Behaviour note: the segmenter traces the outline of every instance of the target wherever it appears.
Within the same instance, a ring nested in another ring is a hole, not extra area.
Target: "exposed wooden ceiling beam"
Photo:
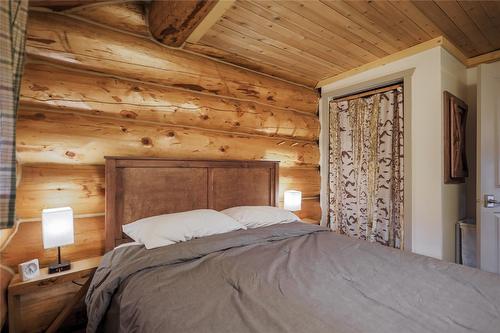
[[[149,25],[152,35],[161,42],[167,45],[177,47],[181,46],[197,27],[207,16],[218,3],[216,0],[170,0],[166,1],[158,0],[152,0],[149,12]]]
[[[203,36],[222,16],[231,6],[236,0],[219,0],[215,6],[212,9],[198,25],[189,36],[186,40],[186,42],[193,43],[197,43]]]

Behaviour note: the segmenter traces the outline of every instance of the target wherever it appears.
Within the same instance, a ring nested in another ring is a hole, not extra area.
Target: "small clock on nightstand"
[[[18,267],[19,275],[22,281],[27,281],[39,276],[40,274],[39,263],[38,259],[33,259],[33,260],[19,264]]]

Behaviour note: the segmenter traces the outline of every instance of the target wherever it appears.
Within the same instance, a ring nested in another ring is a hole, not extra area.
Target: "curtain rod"
[[[388,86],[378,88],[371,90],[365,91],[352,95],[343,96],[336,98],[332,100],[336,102],[347,101],[359,98],[370,96],[378,93],[382,93],[388,91],[396,89],[403,86],[403,83],[399,83],[395,84],[392,84]]]

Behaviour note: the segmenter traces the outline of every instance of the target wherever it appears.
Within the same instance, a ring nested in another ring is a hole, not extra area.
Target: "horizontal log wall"
[[[133,33],[139,35],[149,37],[150,33],[145,17],[145,3],[139,1],[137,2],[110,2],[104,5],[95,6],[86,6],[79,8],[74,8],[69,12],[73,15],[98,23],[127,32]],[[86,0],[86,5],[90,4]]]
[[[148,121],[167,125],[184,126],[227,131],[233,133],[240,133],[290,138],[291,139],[313,141],[318,140],[319,124],[317,117],[268,105],[187,91],[104,76],[100,76],[59,68],[54,66],[34,63],[26,66],[22,84],[21,101],[24,106],[35,107],[45,110],[61,110],[88,115],[96,115],[141,121]]]
[[[147,39],[119,32],[60,15],[42,12],[30,12],[26,51],[29,55],[67,66],[155,83],[218,95],[260,102],[269,105],[316,114],[318,99],[316,93],[311,89],[294,85],[246,70],[218,62],[186,52],[167,48]]]
[[[56,250],[43,250],[39,219],[43,208],[71,206],[75,214],[75,244],[63,248],[65,259],[75,260],[102,254],[104,246],[104,155],[110,155],[184,158],[280,160],[280,204],[285,190],[296,189],[304,192],[303,210],[297,213],[302,217],[320,219],[319,196],[320,189],[318,136],[320,127],[317,115],[318,97],[313,90],[183,51],[161,46],[144,33],[143,16],[136,5],[121,5],[112,3],[89,7],[90,12],[80,9],[73,10],[71,15],[32,11],[29,16],[27,47],[28,56],[21,88],[21,101],[17,127],[17,156],[21,172],[17,201],[17,217],[25,222],[19,224],[18,231],[1,253],[2,264],[15,268],[18,263],[38,257],[43,267],[55,259]]]

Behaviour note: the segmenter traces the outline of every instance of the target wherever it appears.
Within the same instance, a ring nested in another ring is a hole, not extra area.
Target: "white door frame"
[[[484,208],[484,194],[496,194],[496,200],[500,202],[500,100],[494,86],[488,80],[500,80],[500,62],[490,64],[482,64],[478,67],[477,88],[477,158],[476,162],[477,172],[476,194],[477,248],[478,267],[483,270],[500,273],[500,207]]]
[[[329,108],[328,103],[329,99],[342,96],[350,95],[399,82],[403,82],[404,134],[404,227],[404,239],[403,248],[408,251],[412,251],[412,193],[411,146],[411,90],[412,78],[415,68],[406,70],[350,86],[341,89],[337,89],[321,95],[319,107],[319,115],[321,128],[319,141],[320,151],[320,163],[321,183],[320,198],[322,213],[321,224],[326,225],[328,214],[329,205],[328,200],[329,156]]]

